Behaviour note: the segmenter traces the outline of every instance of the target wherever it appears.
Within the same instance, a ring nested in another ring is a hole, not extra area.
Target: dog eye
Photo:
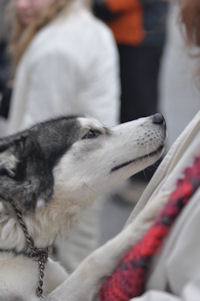
[[[97,138],[100,134],[101,136],[101,132],[98,130],[94,130],[90,129],[82,138],[83,139],[88,139]]]

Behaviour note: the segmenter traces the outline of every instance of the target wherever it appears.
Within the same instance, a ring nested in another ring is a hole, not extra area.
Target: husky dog
[[[164,118],[159,114],[119,125],[110,129],[104,127],[101,123],[94,119],[76,116],[61,117],[38,124],[24,131],[0,140],[0,300],[20,300],[39,301],[42,294],[51,300],[81,301],[90,300],[86,289],[86,297],[77,295],[74,282],[78,286],[83,285],[77,282],[81,273],[81,269],[76,271],[69,277],[60,265],[47,258],[47,247],[51,246],[58,234],[68,229],[78,218],[81,212],[91,204],[93,200],[110,188],[141,170],[154,163],[160,156],[164,147],[166,128]],[[63,300],[60,291],[57,298],[56,291],[49,295],[55,288],[65,281]],[[105,276],[101,272],[99,277]]]

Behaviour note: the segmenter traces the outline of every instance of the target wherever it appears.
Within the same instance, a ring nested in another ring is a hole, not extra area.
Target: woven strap
[[[192,166],[185,169],[183,178],[179,179],[177,182],[176,188],[171,194],[166,205],[162,210],[149,230],[144,234],[143,238],[139,241],[126,253],[113,274],[106,279],[99,293],[100,299],[102,301],[127,301],[142,294],[145,290],[149,269],[153,257],[160,249],[164,240],[176,219],[184,207],[189,201],[197,189],[200,185],[200,153],[194,160]]]

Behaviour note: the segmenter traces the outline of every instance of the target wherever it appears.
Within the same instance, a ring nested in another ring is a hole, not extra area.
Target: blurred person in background
[[[122,90],[121,99],[120,122],[125,122],[142,117],[148,116],[159,111],[159,100],[158,87],[160,64],[165,43],[166,37],[166,20],[168,9],[168,0],[92,0],[92,5],[95,15],[106,22],[113,32],[118,46],[120,61],[121,87]],[[132,177],[118,193],[119,197],[126,200],[137,200],[155,171],[159,163],[159,162]]]
[[[13,29],[11,49],[14,64],[15,80],[14,90],[11,109],[8,126],[8,133],[14,132],[34,123],[59,114],[86,114],[97,118],[102,122],[109,126],[116,124],[118,115],[118,107],[119,89],[117,63],[117,55],[112,35],[106,27],[95,19],[83,6],[80,0],[12,0],[14,15]]]
[[[14,81],[14,88],[7,130],[8,134],[18,131],[32,124],[57,115],[70,114],[88,115],[98,119],[107,126],[111,126],[117,123],[118,119],[119,91],[118,66],[118,57],[115,43],[111,31],[101,22],[95,18],[80,0],[12,0],[13,24],[11,47],[13,61]],[[72,230],[65,240],[58,240],[56,247],[58,258],[70,272],[78,265],[80,261],[96,247],[97,241],[97,228],[99,207],[100,205],[97,201],[92,208],[85,213],[77,227]]]
[[[158,79],[159,67],[165,40],[165,23],[168,4],[167,1],[159,0],[93,0],[93,5],[94,13],[100,18],[106,22],[113,32],[118,46],[120,57],[121,79],[122,88],[121,105],[121,111],[120,122],[126,122],[135,119],[153,114],[158,111]]]

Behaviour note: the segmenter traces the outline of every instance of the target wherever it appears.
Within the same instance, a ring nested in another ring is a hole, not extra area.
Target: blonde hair
[[[15,13],[11,4],[11,11],[13,15],[12,33],[11,36],[10,50],[13,60],[13,76],[15,72],[19,62],[25,51],[34,37],[43,27],[47,25],[66,9],[74,0],[53,0],[52,2],[37,19],[28,26],[24,26]],[[84,5],[89,7],[89,0],[84,0]]]

